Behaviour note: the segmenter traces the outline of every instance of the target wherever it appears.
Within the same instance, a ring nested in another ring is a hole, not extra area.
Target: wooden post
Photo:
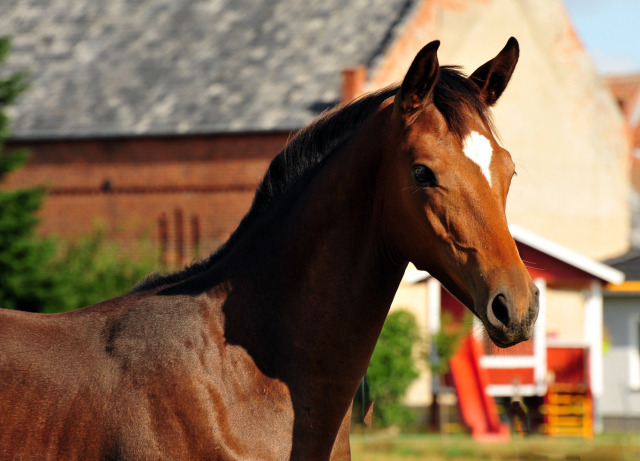
[[[197,214],[192,214],[191,219],[192,243],[192,258],[195,259],[199,257],[200,247],[200,233],[199,218]]]
[[[183,220],[183,214],[182,209],[178,207],[174,210],[175,222],[175,240],[176,262],[179,267],[185,264],[184,251],[184,243]]]
[[[163,268],[167,265],[168,261],[168,231],[167,218],[166,213],[162,212],[158,218],[158,227],[159,247],[160,255],[159,253],[160,264]]]

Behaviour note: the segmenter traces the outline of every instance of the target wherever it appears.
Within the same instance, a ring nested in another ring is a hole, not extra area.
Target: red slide
[[[485,393],[485,389],[489,382],[487,372],[480,367],[479,360],[483,354],[481,345],[473,339],[472,335],[468,335],[462,342],[457,352],[450,361],[451,372],[457,394],[462,417],[465,424],[470,426],[473,438],[480,441],[491,441],[508,440],[510,436],[509,427],[501,422],[498,416],[494,399]]]

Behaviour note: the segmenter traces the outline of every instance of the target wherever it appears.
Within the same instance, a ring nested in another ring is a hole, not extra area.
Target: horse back
[[[229,347],[224,340],[224,320],[210,298],[129,295],[67,314],[43,315],[0,310],[0,459],[235,459],[245,454],[264,452],[264,459],[281,458],[291,442],[274,446],[264,441],[287,438],[275,425],[267,423],[270,418],[291,419],[291,408],[286,403],[288,395],[282,386],[258,374],[244,351]],[[261,407],[266,408],[253,421],[264,420],[264,424],[251,424],[245,415]],[[247,446],[241,434],[252,434],[256,446]],[[273,393],[281,395],[274,406]]]
[[[109,420],[104,418],[109,402],[109,391],[113,389],[114,371],[104,359],[100,351],[99,331],[100,317],[89,312],[53,315],[32,314],[1,309],[0,314],[0,459],[53,459],[57,457],[78,458],[85,455],[95,455],[107,453]],[[92,431],[95,437],[86,437],[87,431]],[[68,428],[79,428],[74,432]]]

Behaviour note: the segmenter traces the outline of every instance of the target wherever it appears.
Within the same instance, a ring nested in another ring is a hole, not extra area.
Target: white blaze
[[[463,151],[465,155],[479,166],[482,172],[487,179],[490,186],[491,186],[491,173],[489,168],[492,156],[492,148],[489,140],[477,132],[473,131],[463,140]]]

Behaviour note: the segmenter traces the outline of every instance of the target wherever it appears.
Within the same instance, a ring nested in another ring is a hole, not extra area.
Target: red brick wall
[[[3,189],[40,185],[48,187],[48,193],[40,213],[41,222],[39,230],[42,235],[57,235],[67,238],[90,233],[96,225],[103,225],[111,237],[117,239],[134,252],[136,243],[146,235],[157,245],[160,239],[158,221],[163,212],[166,217],[168,234],[168,253],[171,258],[180,251],[176,247],[176,210],[181,210],[183,215],[184,257],[191,260],[193,243],[192,218],[198,216],[200,254],[208,254],[226,240],[249,208],[256,188],[271,160],[285,145],[290,133],[270,133],[209,136],[143,137],[136,138],[11,142],[7,149],[26,147],[32,154],[26,167],[8,176],[2,185]]]

